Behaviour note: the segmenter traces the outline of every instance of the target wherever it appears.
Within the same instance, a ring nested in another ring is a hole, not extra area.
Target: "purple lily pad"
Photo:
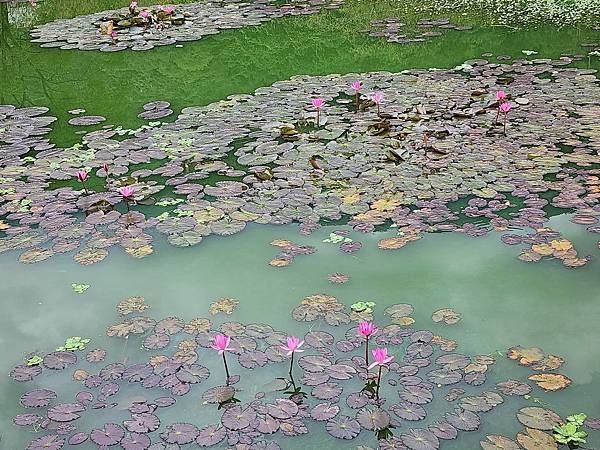
[[[221,421],[222,425],[229,430],[234,431],[241,430],[248,427],[256,418],[256,413],[253,409],[249,408],[244,409],[237,405],[230,408],[224,412]]]
[[[500,382],[496,384],[496,388],[501,392],[506,395],[518,395],[520,396],[529,394],[532,390],[531,386],[525,383],[523,383],[517,380],[505,380],[507,381]]]
[[[58,450],[62,448],[65,444],[65,440],[54,434],[43,436],[32,441],[28,446],[26,450]]]
[[[323,383],[313,388],[311,394],[315,397],[321,400],[331,400],[338,397],[343,392],[343,388],[336,383]]]
[[[86,360],[91,363],[95,363],[100,362],[104,360],[106,356],[106,351],[102,349],[96,349],[89,351],[86,355]]]
[[[454,384],[460,382],[462,378],[461,372],[444,369],[438,369],[432,371],[428,373],[428,380],[435,384],[444,386]]]
[[[120,444],[124,450],[145,450],[149,448],[151,444],[151,439],[147,435],[143,434],[135,433],[131,433],[130,435],[125,437],[121,440]]]
[[[388,413],[384,410],[380,408],[371,409],[364,408],[359,410],[356,416],[356,418],[360,425],[365,429],[373,431],[378,431],[387,428],[390,424],[391,419]]]
[[[435,434],[439,439],[450,440],[455,439],[458,435],[458,430],[447,422],[443,421],[432,424],[428,429]]]
[[[10,373],[10,377],[14,380],[20,382],[25,382],[30,381],[36,376],[42,373],[42,368],[39,366],[35,366],[19,365],[14,368]]]
[[[400,436],[400,438],[407,447],[412,450],[435,450],[439,448],[439,440],[435,434],[426,429],[411,429],[409,433],[405,433]]]
[[[82,432],[78,432],[70,437],[68,441],[69,446],[70,445],[79,445],[88,440],[88,436],[87,434]]]
[[[338,414],[340,410],[339,406],[326,402],[325,403],[321,403],[317,405],[311,409],[310,414],[313,419],[317,421],[327,421],[334,418]]]
[[[399,395],[402,400],[415,404],[427,404],[433,400],[433,395],[430,390],[423,388],[419,386],[405,386],[404,390],[399,391]]]
[[[106,381],[112,381],[116,380],[121,379],[126,368],[124,364],[120,363],[113,363],[106,366],[99,372],[99,376]]]
[[[353,253],[359,251],[362,247],[362,243],[358,242],[345,242],[341,244],[340,244],[339,248],[342,252],[347,253]]]
[[[146,337],[143,343],[143,347],[150,350],[159,349],[165,348],[170,342],[170,335],[162,333],[160,334],[152,334]]]
[[[188,444],[194,441],[199,434],[199,430],[195,425],[187,423],[175,423],[168,426],[165,432],[161,433],[161,437],[166,443],[171,444],[177,444],[181,445]]]
[[[49,369],[56,370],[61,370],[66,368],[69,364],[73,364],[77,362],[77,357],[74,353],[70,352],[61,352],[57,351],[49,354],[44,357],[43,362],[44,366]]]
[[[125,435],[125,432],[122,427],[117,424],[113,423],[106,423],[102,429],[94,429],[90,434],[90,439],[95,443],[100,446],[111,446],[119,444]]]
[[[241,366],[247,369],[253,369],[260,366],[261,367],[268,363],[268,359],[267,355],[263,352],[256,350],[252,350],[243,353],[239,355],[238,360]]]
[[[277,419],[288,419],[294,416],[298,413],[298,406],[293,401],[285,399],[277,399],[274,404],[267,404],[267,413],[271,416]]]
[[[226,429],[218,425],[212,424],[200,429],[198,435],[196,438],[196,444],[202,447],[210,447],[219,444],[226,437],[227,433]]]
[[[36,414],[20,414],[16,416],[13,419],[14,424],[18,426],[30,426],[40,422],[43,418],[40,416]]]
[[[480,424],[480,419],[478,415],[470,411],[460,410],[460,409],[455,412],[446,414],[446,421],[453,426],[459,430],[466,431],[474,431],[478,429]]]
[[[180,368],[175,375],[180,382],[185,383],[194,384],[199,383],[208,378],[210,374],[209,370],[205,367],[197,364],[192,364],[190,365],[185,365]]]
[[[55,406],[49,409],[47,413],[49,419],[58,422],[69,422],[77,419],[81,416],[77,413],[84,411],[85,407],[78,403],[64,403]]]
[[[326,425],[326,429],[329,434],[334,437],[340,439],[350,440],[355,438],[360,432],[361,427],[358,421],[352,417],[346,416],[341,416],[329,420]]]
[[[346,402],[349,407],[353,409],[358,409],[362,408],[368,404],[368,399],[367,395],[361,392],[355,393],[350,393],[346,399]]]
[[[154,399],[153,404],[160,408],[164,407],[168,407],[171,406],[176,403],[176,399],[172,397],[161,397]]]
[[[416,421],[424,419],[427,415],[425,409],[419,405],[408,402],[403,402],[391,406],[390,409],[394,414],[402,419],[410,421]]]
[[[126,430],[133,433],[148,433],[154,431],[158,429],[160,425],[160,419],[156,415],[147,413],[142,413],[140,414],[132,414],[132,420],[127,420],[123,422],[123,424]]]
[[[36,389],[26,393],[21,397],[20,401],[23,406],[31,408],[36,407],[40,407],[47,406],[51,400],[57,397],[56,392],[48,389]]]

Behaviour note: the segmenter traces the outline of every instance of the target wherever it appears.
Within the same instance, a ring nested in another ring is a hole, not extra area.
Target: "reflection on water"
[[[340,252],[335,245],[322,243],[332,229],[322,229],[307,237],[298,236],[296,227],[253,226],[241,233],[227,238],[210,238],[190,250],[173,248],[160,239],[154,256],[135,261],[116,250],[103,262],[88,268],[77,265],[65,254],[32,266],[19,264],[11,254],[1,256],[2,272],[8,274],[0,287],[0,297],[5,299],[0,325],[0,344],[4,350],[0,371],[5,374],[29,351],[47,352],[64,342],[66,337],[79,335],[93,339],[89,348],[107,348],[110,362],[126,358],[130,364],[139,359],[139,338],[122,339],[105,337],[105,328],[119,320],[114,305],[123,298],[141,294],[152,307],[146,313],[156,319],[175,315],[185,320],[208,316],[208,305],[220,297],[233,297],[241,301],[233,315],[211,317],[216,325],[230,320],[273,324],[278,330],[300,334],[320,325],[294,322],[289,314],[303,297],[317,293],[333,295],[348,306],[359,300],[376,302],[376,320],[383,321],[382,310],[389,304],[407,302],[415,306],[416,328],[428,328],[460,343],[458,351],[470,355],[494,353],[515,345],[542,347],[545,352],[562,356],[568,361],[560,371],[574,380],[565,391],[544,395],[538,388],[532,393],[562,415],[583,411],[592,416],[600,415],[600,401],[592,394],[598,387],[600,366],[600,331],[596,325],[600,317],[598,262],[577,270],[568,270],[552,261],[529,265],[516,260],[516,248],[502,245],[497,234],[475,239],[453,234],[432,234],[395,252],[378,250],[376,244],[382,234],[351,236],[364,243],[363,250],[351,255]],[[27,386],[13,382],[2,384],[0,395],[5,433],[2,448],[15,449],[32,438],[27,432],[16,433],[9,423],[13,415],[24,410],[18,406],[18,397],[36,384],[37,380]],[[513,411],[531,404],[533,400],[512,399],[483,417],[481,432],[513,435],[519,428]],[[267,264],[278,251],[268,243],[275,237],[317,247],[317,253],[296,259],[290,267],[277,269]],[[216,413],[201,406],[199,394],[181,400],[177,407],[165,413],[165,420],[183,420],[201,425],[212,421]],[[597,254],[594,238],[563,216],[553,218],[550,225],[560,231],[585,253]],[[287,364],[274,366],[282,373],[252,374],[231,360],[232,373],[243,374],[244,400],[248,401],[256,391],[266,390],[265,377],[286,376]],[[525,379],[531,371],[499,356],[488,383],[510,378]],[[450,327],[432,323],[431,312],[449,306],[462,314],[462,321]],[[443,448],[475,448],[482,433],[462,434],[460,440]],[[221,362],[211,357],[201,361],[214,374],[203,389],[220,382]],[[40,382],[57,383],[59,392],[76,392],[76,384],[43,375]],[[319,432],[314,437],[293,439],[294,448],[307,440],[324,440],[325,449],[340,445]],[[328,273],[341,272],[350,276],[350,282],[336,286],[327,281]],[[71,283],[88,283],[90,287],[83,295],[72,292]],[[449,408],[443,398],[431,408]],[[124,397],[140,395],[133,389]]]
[[[166,47],[144,52],[125,51],[114,54],[41,48],[29,42],[28,30],[3,22],[1,27],[0,52],[0,103],[24,106],[34,105],[51,107],[51,113],[62,119],[55,127],[54,138],[59,145],[72,144],[76,139],[72,127],[67,127],[68,110],[83,108],[90,114],[104,115],[111,123],[134,128],[142,123],[136,116],[146,102],[159,99],[169,100],[176,111],[186,106],[207,104],[237,93],[251,92],[259,87],[300,74],[348,73],[380,70],[397,71],[418,67],[453,67],[468,59],[479,57],[485,52],[523,57],[522,49],[536,49],[539,57],[557,57],[562,53],[586,53],[580,43],[594,40],[594,32],[545,28],[532,31],[511,31],[501,28],[479,28],[469,32],[449,32],[429,42],[407,45],[396,45],[366,36],[356,29],[357,18],[352,15],[352,7],[336,12],[328,12],[319,16],[276,20],[261,26],[227,32],[196,42],[186,43],[183,48]],[[120,2],[101,0],[77,8],[70,2],[54,6],[40,4],[40,22],[47,22],[54,18],[116,7]],[[7,16],[7,4],[0,4],[0,10]],[[377,12],[375,8],[368,12],[374,16]]]

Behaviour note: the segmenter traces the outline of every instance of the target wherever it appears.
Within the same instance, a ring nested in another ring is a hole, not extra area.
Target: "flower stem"
[[[230,376],[228,367],[226,359],[225,352],[223,352],[223,359],[226,375],[226,384],[229,385],[229,380]]]
[[[358,91],[357,91],[355,96],[356,98],[356,111],[354,112],[358,113],[359,112],[360,102],[360,95]]]
[[[499,122],[498,121],[499,116],[500,112],[500,106],[498,106],[497,113],[495,120],[495,123]]]
[[[506,131],[507,119],[507,114],[505,114],[504,117],[504,135],[506,135]]]
[[[380,105],[378,102],[377,107],[377,114],[379,118],[380,116]]]
[[[89,193],[86,186],[84,181],[81,181],[83,188],[87,196],[88,194],[89,196]]]
[[[294,360],[294,352],[292,352],[290,365],[289,374],[289,375],[293,383],[293,377],[292,372]]]
[[[366,336],[365,347],[365,355],[366,367],[370,366],[369,365],[369,338],[370,337]]]
[[[380,364],[379,368],[377,382],[376,395],[376,399],[379,400],[379,393],[381,377],[382,366]]]
[[[315,125],[318,129],[320,122],[320,111],[318,108],[317,110],[316,123]]]

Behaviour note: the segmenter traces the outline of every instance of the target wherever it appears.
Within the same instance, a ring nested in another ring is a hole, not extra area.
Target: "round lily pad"
[[[350,440],[355,438],[360,432],[360,426],[359,422],[355,419],[348,416],[340,416],[329,420],[326,424],[326,429],[329,434],[334,437],[340,439]]]

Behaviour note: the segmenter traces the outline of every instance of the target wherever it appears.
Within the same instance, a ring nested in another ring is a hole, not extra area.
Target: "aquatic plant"
[[[43,362],[43,358],[38,355],[34,355],[27,359],[26,364],[28,366],[36,366],[42,363]]]
[[[74,292],[80,294],[81,294],[88,290],[90,286],[89,284],[84,284],[72,283],[71,286]]]
[[[379,400],[379,394],[381,382],[381,376],[382,368],[392,361],[396,357],[392,356],[388,356],[388,349],[384,347],[385,348],[377,348],[373,349],[372,353],[375,361],[367,367],[369,371],[371,369],[376,366],[379,366],[376,384],[376,399]]]
[[[136,0],[132,0],[129,6],[129,12],[131,15],[135,15],[137,11],[138,3],[138,1]]]
[[[134,188],[130,186],[123,186],[118,189],[118,191],[121,195],[126,205],[128,213],[130,212],[129,202],[132,200],[135,192]]]
[[[360,92],[362,88],[362,82],[358,80],[355,80],[351,85],[352,90],[354,90],[355,94],[355,101],[356,107],[355,112],[357,113],[359,112],[360,104]]]
[[[155,37],[159,33],[162,46],[172,44],[178,41],[186,42],[200,39],[227,29],[248,27],[278,18],[289,16],[317,14],[324,9],[338,9],[345,0],[327,0],[317,5],[307,0],[295,1],[292,8],[276,0],[266,2],[251,2],[241,3],[235,8],[231,8],[224,2],[184,2],[176,6],[147,6],[141,10],[136,2],[131,2],[127,8],[115,9],[48,23],[37,27],[33,31],[33,40],[42,44],[50,42],[64,43],[58,48],[67,48],[67,43],[78,43],[87,50],[118,51],[130,48],[136,50],[149,50],[158,46]],[[102,34],[110,37],[113,30],[107,26],[108,19],[112,22],[115,29],[122,37],[116,45],[111,45],[103,39],[97,39],[98,23]],[[213,17],[220,17],[217,22]]]
[[[507,95],[505,91],[501,90],[497,92],[495,97],[497,102],[498,102],[497,114],[494,122],[497,123],[498,121],[499,116],[500,112],[500,106],[506,101]]]
[[[377,105],[377,115],[380,116],[380,106],[384,99],[384,94],[381,92],[375,92],[371,97],[372,101]]]
[[[82,185],[86,194],[90,194],[89,193],[85,184],[86,180],[87,180],[89,175],[87,171],[83,170],[80,170],[76,172],[76,176],[79,181]]]
[[[214,338],[214,342],[212,348],[218,351],[218,354],[222,356],[226,375],[226,383],[229,384],[230,376],[226,358],[225,352],[234,350],[234,348],[229,347],[231,339],[230,337],[222,334],[217,334]]]
[[[365,322],[360,322],[358,326],[358,330],[359,334],[365,338],[365,358],[366,366],[369,366],[369,338],[377,332],[378,328],[371,322]]]
[[[292,374],[294,359],[294,354],[297,353],[304,352],[304,350],[299,349],[304,345],[304,341],[294,336],[287,336],[287,345],[280,347],[287,352],[285,356],[291,356],[289,374],[292,378]]]
[[[321,98],[314,98],[311,103],[312,105],[316,110],[316,117],[315,126],[318,127],[320,126],[320,112],[324,106],[325,105],[325,101]]]
[[[505,136],[506,134],[506,130],[507,120],[508,114],[512,107],[511,103],[507,102],[503,102],[499,107],[500,112],[502,112],[504,116],[503,125],[503,129]]]
[[[58,352],[68,352],[81,351],[85,349],[87,344],[92,340],[88,339],[84,339],[79,336],[74,336],[66,339],[65,344],[55,349]]]
[[[373,308],[377,305],[375,304],[377,303],[369,301],[365,302],[361,301],[360,301],[353,303],[351,306],[351,310],[354,312],[360,313],[364,312],[368,314],[370,314],[373,312]]]
[[[299,348],[304,345],[305,341],[298,338],[294,336],[287,336],[287,345],[281,346],[281,349],[287,352],[286,355],[291,357],[290,362],[289,374],[290,380],[292,386],[292,390],[289,390],[283,393],[288,394],[290,399],[299,398],[304,398],[308,395],[302,391],[301,386],[296,386],[296,383],[293,374],[294,357],[295,353],[300,353],[305,351]]]
[[[553,435],[556,442],[567,446],[572,449],[578,448],[581,445],[586,443],[586,439],[588,435],[585,431],[580,430],[588,416],[583,413],[579,413],[579,414],[568,416],[565,423],[561,425],[557,425],[553,427]]]

